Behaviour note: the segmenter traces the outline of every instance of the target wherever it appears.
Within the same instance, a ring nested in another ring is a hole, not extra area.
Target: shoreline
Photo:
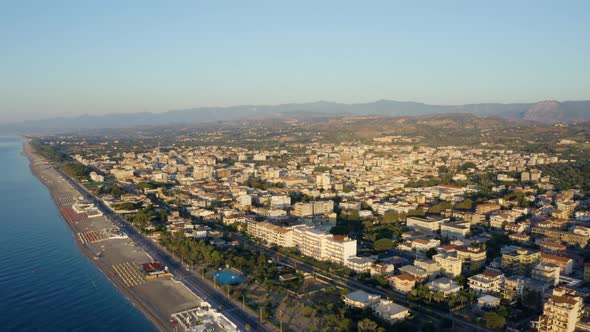
[[[48,191],[55,206],[58,210],[62,220],[68,227],[72,233],[74,240],[79,251],[84,257],[104,275],[107,280],[113,284],[118,291],[125,297],[127,301],[140,311],[144,316],[148,320],[153,324],[155,328],[161,331],[170,331],[147,307],[145,303],[125,287],[121,281],[108,271],[107,267],[92,258],[93,254],[90,248],[81,242],[76,235],[78,230],[64,214],[62,209],[59,206],[59,201],[54,190],[47,183],[40,174],[39,165],[44,159],[36,153],[33,150],[26,138],[22,137],[23,143],[23,147],[21,154],[29,160],[29,168],[32,174],[39,182],[43,184]],[[49,163],[47,166],[52,167]]]

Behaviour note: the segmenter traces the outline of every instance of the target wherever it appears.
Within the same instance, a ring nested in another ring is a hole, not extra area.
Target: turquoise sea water
[[[23,141],[15,137],[0,137],[0,331],[156,331],[156,329],[138,309],[133,306],[77,248],[74,236],[62,219],[45,186],[36,179],[30,171],[28,159],[20,155]]]

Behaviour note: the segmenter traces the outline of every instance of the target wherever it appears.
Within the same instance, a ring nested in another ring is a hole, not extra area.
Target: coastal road
[[[185,268],[182,263],[135,229],[120,216],[114,212],[100,200],[91,194],[82,186],[72,179],[66,174],[60,170],[56,169],[84,198],[94,203],[100,211],[125,233],[134,242],[154,259],[167,266],[174,276],[175,279],[181,282],[202,299],[210,304],[215,309],[221,305],[223,309],[221,311],[225,316],[237,325],[241,330],[245,330],[245,326],[249,325],[253,331],[259,331],[268,332],[277,330],[270,325],[261,323],[255,315],[232,300],[227,298],[223,291],[214,287],[206,280]]]
[[[215,308],[222,304],[223,314],[243,330],[246,324],[250,325],[253,331],[275,331],[273,327],[261,323],[254,314],[241,308],[235,301],[228,299],[222,291],[213,287],[210,283],[191,271],[187,270],[178,260],[140,233],[119,215],[115,213],[101,201],[90,193],[82,186],[64,173],[58,170],[63,177],[83,194],[85,198],[91,201],[125,233],[152,257],[170,268],[176,279],[182,282],[192,291]],[[316,267],[294,258],[280,253],[264,246],[237,232],[231,232],[232,237],[255,247],[257,251],[262,252],[269,257],[273,257],[285,264],[293,267],[301,271],[313,274],[317,279],[337,287],[360,290],[386,297],[392,298],[398,303],[408,306],[415,303],[408,300],[404,294],[365,284],[348,277],[344,277],[321,268]],[[435,318],[452,320],[454,326],[461,326],[476,331],[490,331],[479,325],[453,315],[448,312],[429,307],[417,306],[422,314]],[[223,230],[219,224],[212,227]]]

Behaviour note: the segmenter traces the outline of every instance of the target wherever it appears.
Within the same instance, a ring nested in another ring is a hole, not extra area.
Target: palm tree
[[[444,299],[444,295],[443,292],[439,291],[438,291],[434,293],[433,297],[434,301],[439,302],[440,302]]]

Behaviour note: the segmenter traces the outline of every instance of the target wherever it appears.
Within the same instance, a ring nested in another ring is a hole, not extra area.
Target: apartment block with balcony
[[[510,270],[522,275],[526,274],[526,272],[531,270],[534,266],[538,264],[541,258],[541,253],[537,251],[534,251],[522,248],[515,248],[515,250],[507,251],[502,254],[502,267]]]
[[[481,273],[468,278],[468,282],[469,288],[476,292],[478,294],[497,294],[501,293],[504,281],[504,277],[503,273],[496,271],[488,270]]]
[[[279,226],[266,222],[247,222],[247,232],[255,238],[261,239],[265,241],[269,244],[274,244],[278,246],[285,247],[294,247],[293,234],[293,227],[283,227]]]
[[[557,288],[553,290],[553,295],[550,296],[545,303],[543,313],[539,318],[537,325],[537,331],[542,332],[574,332],[576,329],[576,325],[580,320],[584,306],[582,298],[571,293],[564,289]]]
[[[548,253],[542,252],[540,256],[541,256],[540,261],[543,263],[558,265],[560,269],[560,273],[564,275],[568,275],[572,273],[573,269],[573,259],[566,257],[552,254]]]
[[[449,255],[445,254],[436,254],[431,258],[440,265],[442,274],[446,275],[446,276],[454,278],[462,273],[462,264],[461,260],[454,256]]]
[[[485,265],[487,256],[486,250],[482,247],[468,246],[460,246],[455,248],[457,258],[461,260],[463,264],[463,269],[470,271],[477,271]]]

